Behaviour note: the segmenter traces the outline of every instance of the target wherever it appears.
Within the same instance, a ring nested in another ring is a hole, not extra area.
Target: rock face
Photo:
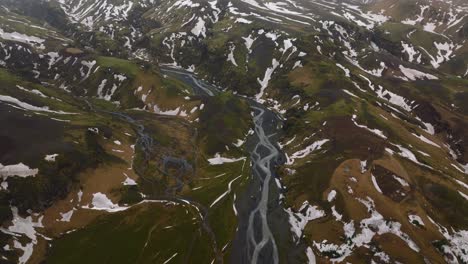
[[[344,0],[340,1],[306,0],[271,1],[261,0],[137,0],[4,0],[0,2],[0,215],[0,256],[8,263],[138,263],[235,262],[258,263],[372,262],[379,263],[467,263],[468,197],[468,4],[461,0]]]

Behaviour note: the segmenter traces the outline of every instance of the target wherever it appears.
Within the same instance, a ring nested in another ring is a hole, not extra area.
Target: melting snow
[[[279,62],[275,59],[273,59],[271,67],[267,68],[264,75],[263,80],[259,80],[261,79],[257,78],[258,83],[261,85],[260,91],[256,96],[257,101],[261,101],[261,99],[264,93],[264,91],[268,85],[269,82],[273,73],[278,66],[279,66]]]
[[[327,201],[330,202],[332,202],[335,198],[337,193],[336,190],[331,190],[328,195],[327,197]]]
[[[60,221],[65,222],[70,222],[72,216],[74,212],[74,209],[73,209],[69,211],[64,213],[60,213],[60,214],[62,218],[61,217]]]
[[[236,49],[235,45],[232,44],[229,46],[230,52],[228,55],[227,61],[230,61],[233,65],[237,67],[238,65],[235,60],[234,53],[235,47]]]
[[[434,23],[430,22],[429,22],[425,24],[423,28],[425,32],[426,31],[431,32],[431,33],[435,33],[435,31],[434,31],[436,27],[436,25]]]
[[[173,110],[169,110],[165,111],[161,110],[157,105],[154,105],[153,108],[154,113],[162,115],[175,116],[179,115],[183,115],[183,111],[180,110],[180,107],[177,108]]]
[[[38,173],[38,169],[32,169],[26,165],[22,163],[17,164],[13,165],[7,165],[5,166],[0,163],[0,176],[4,179],[13,176],[25,177],[34,176]]]
[[[316,150],[320,150],[324,144],[331,140],[327,139],[323,139],[315,142],[308,146],[304,149],[296,152],[291,155],[290,158],[288,155],[286,165],[291,165],[293,164],[295,159],[299,159],[303,158],[307,156],[311,153]]]
[[[330,243],[326,240],[319,242],[313,241],[314,245],[319,251],[324,253],[328,252],[332,252],[336,253],[332,260],[334,262],[341,262],[347,257],[352,254],[353,250],[362,246],[368,247],[375,235],[381,235],[387,233],[391,233],[401,238],[414,251],[419,252],[419,248],[410,238],[407,234],[401,231],[401,223],[396,222],[385,219],[375,208],[374,202],[371,198],[367,197],[367,200],[357,199],[366,206],[371,215],[371,216],[360,221],[360,227],[361,233],[356,233],[356,229],[354,227],[354,222],[346,223],[343,228],[346,238],[346,243],[338,245]]]
[[[132,186],[133,185],[137,185],[136,181],[134,180],[129,177],[128,176],[128,175],[124,173],[124,174],[126,177],[126,179],[121,183],[126,186],[128,185]]]
[[[13,97],[5,95],[0,95],[0,101],[18,106],[19,108],[36,112],[45,112],[59,114],[73,114],[61,111],[56,111],[50,110],[48,106],[40,107],[34,106],[30,104],[21,101]]]
[[[400,183],[400,185],[404,186],[405,187],[409,187],[408,181],[407,183],[404,179],[403,179],[399,177],[395,176],[397,175],[392,175],[394,179]]]
[[[361,128],[363,128],[375,134],[380,137],[385,139],[387,138],[381,130],[368,128],[367,126],[361,125],[358,124],[355,119],[358,117],[355,115],[353,115],[352,120],[355,125]]]
[[[91,209],[96,210],[101,210],[105,211],[112,212],[122,211],[128,209],[128,207],[121,207],[117,204],[115,204],[104,194],[100,192],[93,194],[92,205],[92,207],[87,206],[83,206],[83,208]]]
[[[247,49],[249,54],[252,52],[251,48],[253,44],[256,39],[251,36],[250,34],[248,37],[243,37],[244,41],[245,41],[245,45]]]
[[[467,195],[460,191],[457,192],[461,195],[461,196],[467,200],[468,200],[468,195]]]
[[[417,135],[413,133],[412,134],[412,135],[418,138],[422,141],[433,146],[440,148],[440,146],[427,138],[425,136],[421,135]]]
[[[191,31],[191,33],[198,37],[201,35],[201,36],[206,37],[206,32],[205,21],[200,17],[199,16],[197,24],[195,26]]]
[[[350,70],[345,67],[342,65],[338,63],[336,65],[340,68],[345,72],[345,76],[348,77],[350,77]]]
[[[207,159],[211,166],[212,165],[218,165],[226,163],[231,163],[243,160],[247,159],[245,158],[247,157],[243,157],[235,159],[229,158],[221,157],[219,153],[217,153],[214,158]]]
[[[253,22],[244,18],[236,18],[235,23],[239,23],[250,24]]]
[[[291,208],[285,209],[289,216],[289,222],[291,226],[291,230],[293,233],[293,238],[296,243],[300,243],[299,242],[302,236],[302,233],[308,222],[325,216],[325,212],[321,210],[316,206],[311,206],[306,200],[300,208],[296,214]]]
[[[81,64],[89,69],[87,70],[86,74],[81,68],[80,71],[81,73],[83,78],[82,81],[87,79],[89,77],[94,66],[95,64],[96,66],[96,61],[81,61]]]
[[[15,41],[23,43],[32,45],[37,44],[41,44],[38,48],[45,48],[42,44],[45,40],[34,36],[30,36],[16,32],[10,32],[12,33],[6,32],[0,28],[0,38],[7,40]]]
[[[45,160],[49,162],[55,162],[58,155],[59,154],[49,154],[51,155],[46,155],[44,159]]]
[[[429,166],[418,161],[416,157],[410,150],[399,145],[394,144],[400,151],[398,154],[403,157],[408,159],[419,165],[432,169],[433,168]],[[390,149],[386,148],[385,150],[389,153],[393,155],[394,151]]]
[[[306,254],[308,261],[307,263],[310,264],[316,264],[316,259],[312,249],[309,247],[307,247],[306,252]]]
[[[367,160],[363,161],[360,161],[361,173],[362,174],[366,172],[367,170]]]
[[[409,80],[414,81],[417,79],[421,79],[436,80],[439,78],[435,76],[430,74],[424,73],[414,69],[403,67],[405,66],[401,65],[399,67],[401,72],[406,76]]]
[[[371,176],[372,182],[375,188],[379,193],[383,193],[378,184],[374,175],[371,174]]]
[[[424,222],[422,221],[421,217],[417,216],[419,215],[409,214],[408,217],[410,223],[416,226],[424,226]]]
[[[214,200],[210,206],[210,208],[214,206],[216,204],[232,191],[232,186],[233,182],[240,178],[242,175],[242,174],[237,177],[231,180],[228,184],[228,189],[218,197]],[[235,208],[234,206],[234,211],[236,211]]]
[[[18,213],[18,209],[15,207],[10,207],[13,215],[12,225],[8,227],[8,229],[1,227],[0,230],[4,233],[16,236],[17,235],[24,235],[32,241],[23,246],[23,242],[19,242],[14,236],[14,247],[23,251],[23,255],[20,256],[18,260],[20,264],[26,263],[32,255],[34,246],[37,244],[37,233],[35,229],[37,227],[43,227],[42,222],[42,215],[37,221],[33,221],[32,216],[27,216],[26,218],[22,218]]]
[[[415,60],[415,56],[419,54],[419,56],[416,60],[418,64],[419,63],[421,62],[421,56],[418,51],[415,51],[414,47],[409,44],[407,44],[402,41],[401,43],[403,48],[403,52],[406,52],[408,55],[408,60],[409,62],[413,62]]]
[[[468,253],[466,250],[468,247],[468,230],[462,230],[456,231],[452,229],[452,234],[449,233],[448,229],[441,225],[437,223],[429,217],[429,219],[434,225],[438,227],[439,231],[444,237],[449,244],[441,246],[444,253],[450,256],[450,258],[447,257],[446,260],[450,263],[459,263],[457,262],[450,262],[457,257],[461,259],[463,263],[468,263]]]

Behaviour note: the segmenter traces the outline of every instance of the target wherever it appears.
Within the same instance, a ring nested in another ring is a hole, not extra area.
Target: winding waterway
[[[275,180],[275,166],[282,164],[284,160],[284,156],[280,151],[276,142],[281,125],[281,121],[275,113],[255,101],[242,97],[243,100],[247,100],[252,108],[255,134],[248,139],[247,148],[250,153],[252,162],[252,178],[246,191],[236,202],[236,206],[239,212],[238,217],[238,229],[232,245],[230,263],[250,263],[254,264],[261,263],[275,264],[280,262],[278,240],[286,244],[290,237],[287,216],[281,206],[279,199],[280,192]],[[177,78],[190,85],[198,95],[212,96],[217,92],[216,88],[198,79],[192,74],[182,70],[161,66],[161,72]]]

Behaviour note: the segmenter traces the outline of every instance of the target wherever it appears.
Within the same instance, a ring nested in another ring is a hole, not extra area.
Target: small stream
[[[193,167],[184,159],[167,156],[163,158],[163,172],[167,173],[168,166],[172,165],[178,166],[178,175],[174,175],[177,183],[176,186],[166,189],[165,195],[161,197],[148,197],[157,200],[172,200],[180,203],[187,204],[194,208],[200,214],[202,227],[209,236],[212,242],[212,246],[215,256],[216,263],[223,263],[222,253],[218,246],[215,235],[209,224],[208,213],[208,208],[198,202],[187,199],[183,199],[175,195],[176,192],[182,188],[184,184],[181,178],[186,171],[193,171]],[[136,128],[137,135],[136,146],[142,150],[145,156],[145,163],[151,159],[151,153],[154,147],[154,141],[150,134],[145,131],[145,127],[141,122],[122,112],[108,111],[95,108],[93,104],[87,100],[85,101],[91,111],[98,112],[115,116],[127,122]]]

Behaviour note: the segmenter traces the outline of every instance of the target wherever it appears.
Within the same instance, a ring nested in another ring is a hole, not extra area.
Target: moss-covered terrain
[[[468,41],[468,7],[464,1],[393,0],[369,1],[230,1],[74,0],[56,1],[6,0],[0,3],[0,219],[0,254],[4,263],[229,263],[236,259],[233,242],[239,234],[239,205],[253,179],[249,140],[254,133],[252,105],[260,104],[278,114],[281,121],[268,138],[278,139],[283,162],[272,164],[273,184],[281,193],[270,192],[270,204],[280,200],[280,206],[268,205],[269,212],[276,209],[289,216],[284,233],[274,229],[281,262],[291,263],[365,262],[438,263],[467,263],[466,240],[467,220],[468,110]],[[200,90],[202,85],[215,91],[212,97]]]

